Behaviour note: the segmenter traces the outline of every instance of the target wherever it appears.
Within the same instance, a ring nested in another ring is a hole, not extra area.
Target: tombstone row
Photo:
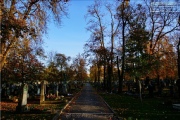
[[[11,84],[5,83],[1,85],[1,95],[2,99],[10,99],[14,98],[14,95],[18,100],[18,105],[16,108],[16,109],[18,112],[22,112],[28,110],[27,105],[27,99],[30,98],[35,98],[35,96],[39,96],[40,100],[40,103],[45,101],[46,98],[51,99],[47,97],[49,96],[54,96],[53,99],[58,97],[60,95],[67,95],[68,93],[72,93],[76,90],[74,89],[81,88],[82,86],[82,84],[80,84],[77,82],[73,82],[65,83],[67,82],[55,83],[56,82],[48,83],[47,81],[43,81],[39,84],[35,83],[31,83],[27,84],[28,83],[22,84]]]
[[[80,84],[77,82],[73,82],[65,83],[67,84],[60,82],[62,83],[56,83],[54,82],[50,83],[46,82],[45,85],[44,91],[45,93],[43,94],[48,95],[52,94],[57,96],[60,95],[66,95],[68,93],[73,93],[75,89],[80,88],[81,88],[82,84]],[[5,99],[10,98],[13,96],[18,96],[20,92],[20,87],[21,89],[22,84],[18,83],[20,84],[15,84],[15,83],[13,84],[5,83],[1,85],[1,89],[0,91],[2,99],[5,98]],[[31,83],[29,84],[28,85],[28,97],[33,97],[37,95],[40,95],[41,91],[41,84],[35,83]]]

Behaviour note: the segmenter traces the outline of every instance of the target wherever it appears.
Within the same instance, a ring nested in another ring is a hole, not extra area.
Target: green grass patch
[[[104,99],[114,111],[117,115],[125,120],[179,120],[180,118],[180,111],[176,110],[172,108],[172,104],[164,102],[167,101],[166,98],[146,98],[141,101],[139,98],[134,98],[136,97],[126,95],[108,94],[101,94],[101,95]]]

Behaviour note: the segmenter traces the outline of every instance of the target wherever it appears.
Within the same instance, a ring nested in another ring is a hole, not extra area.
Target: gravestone
[[[23,92],[22,101],[22,105],[21,103],[22,106],[27,105],[27,101],[28,93],[28,85],[26,83],[23,88]]]
[[[56,97],[60,96],[59,95],[59,90],[58,92],[59,86],[60,85],[56,84]]]
[[[37,91],[37,95],[40,95],[40,88],[38,86]]]
[[[44,95],[45,91],[45,81],[42,81],[41,84],[41,89],[40,100],[40,104],[45,101],[45,93]]]
[[[63,83],[63,86],[62,91],[63,89],[63,94],[65,94],[66,96],[67,92],[67,84],[65,83]]]
[[[142,85],[140,80],[138,80],[139,88],[139,94],[141,102],[142,102]]]
[[[19,112],[24,112],[28,110],[27,104],[28,90],[28,85],[26,84],[25,83],[22,87],[22,93],[20,93],[20,96],[18,102],[18,106],[16,107],[16,111]]]
[[[66,74],[64,74],[64,79],[62,89],[64,95],[67,95],[67,83]]]
[[[52,84],[53,91],[52,94],[56,95],[57,90],[55,82]]]

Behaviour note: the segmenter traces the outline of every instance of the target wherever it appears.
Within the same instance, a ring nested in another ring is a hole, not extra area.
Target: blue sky
[[[87,22],[84,17],[87,13],[87,6],[88,6],[94,3],[94,0],[69,0],[68,15],[69,13],[68,18],[64,17],[63,17],[62,21],[62,25],[60,27],[56,26],[53,22],[49,23],[48,30],[48,35],[45,35],[43,38],[45,43],[44,44],[44,48],[46,52],[48,52],[52,51],[64,54],[67,56],[76,57],[79,53],[83,53],[83,47],[86,42],[90,37],[90,31],[89,33],[86,29],[87,25]],[[138,2],[135,0],[130,0],[131,2],[131,3],[135,1]],[[106,0],[109,1],[117,1],[115,0]],[[137,1],[140,2],[141,2],[141,0]]]
[[[70,0],[68,10],[68,18],[66,17],[65,16],[62,20],[62,25],[59,27],[58,27],[52,22],[53,23],[49,23],[48,30],[48,35],[46,35],[43,37],[44,41],[44,48],[46,52],[48,52],[52,51],[64,54],[67,56],[74,57],[80,53],[83,53],[83,47],[86,42],[89,38],[91,33],[86,30],[87,25],[87,22],[84,17],[87,12],[87,6],[92,4],[93,2],[93,0]]]
[[[90,37],[90,31],[89,33],[86,29],[88,20],[87,22],[85,19],[85,16],[87,13],[88,6],[92,5],[94,2],[94,0],[69,0],[68,13],[68,19],[67,17],[63,17],[62,21],[62,25],[58,27],[53,22],[49,23],[48,28],[48,35],[46,35],[43,37],[44,43],[44,48],[46,52],[51,52],[51,51],[59,53],[65,54],[66,56],[75,57],[80,53],[80,54],[84,52],[84,48],[83,50],[84,45],[88,40]],[[115,0],[105,0],[111,2],[117,1]],[[133,1],[135,0],[131,0],[131,2]]]

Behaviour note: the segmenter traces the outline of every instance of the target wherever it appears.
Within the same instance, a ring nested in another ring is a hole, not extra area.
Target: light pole
[[[177,47],[178,57],[177,61],[178,59],[177,63],[178,61],[178,78],[180,78],[180,38],[179,36],[179,41]],[[180,27],[180,16],[179,14],[179,18],[178,21]]]

